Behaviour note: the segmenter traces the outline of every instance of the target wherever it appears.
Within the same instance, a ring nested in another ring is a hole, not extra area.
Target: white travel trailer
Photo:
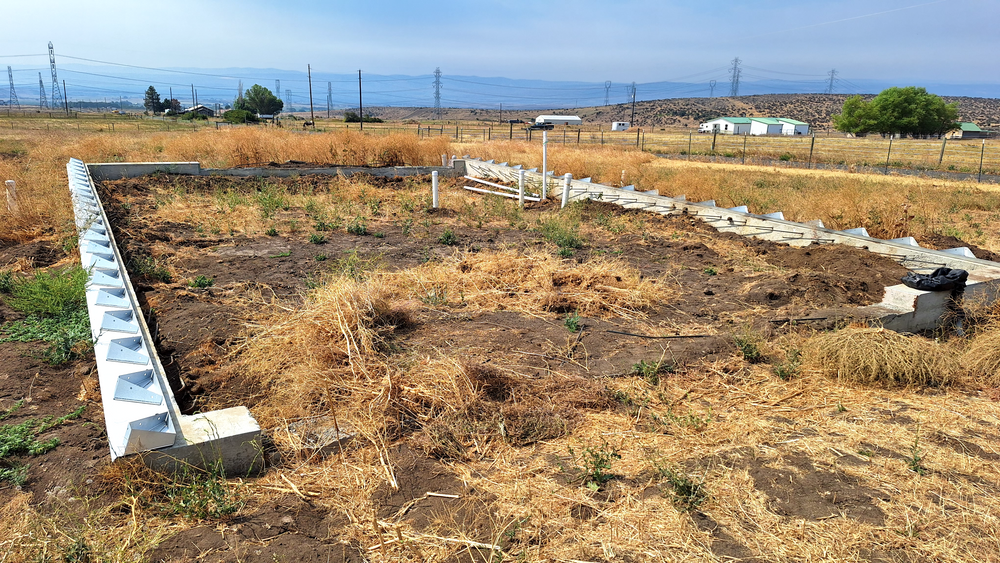
[[[535,120],[536,125],[544,124],[559,125],[582,125],[582,120],[579,116],[559,115],[539,115]]]
[[[627,131],[630,127],[630,122],[612,122],[611,131]]]

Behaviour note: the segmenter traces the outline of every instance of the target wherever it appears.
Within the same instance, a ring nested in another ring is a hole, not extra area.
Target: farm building
[[[786,118],[777,118],[782,124],[781,134],[786,135],[809,135],[809,124],[797,120]]]
[[[970,122],[960,122],[957,129],[951,132],[950,138],[957,139],[979,139],[987,137],[987,133],[984,131],[974,123]]]
[[[200,104],[195,106],[185,109],[183,113],[188,113],[193,112],[206,117],[214,117],[215,113],[212,109]]]
[[[703,123],[699,127],[699,133],[709,133],[713,132],[722,134],[739,135],[749,133],[751,125],[751,118],[739,117],[722,117]]]
[[[536,124],[570,125],[582,125],[582,120],[579,116],[557,115],[539,115],[535,120]]]
[[[782,124],[777,118],[767,118],[755,117],[750,119],[751,123],[749,133],[751,135],[779,135],[782,131]]]

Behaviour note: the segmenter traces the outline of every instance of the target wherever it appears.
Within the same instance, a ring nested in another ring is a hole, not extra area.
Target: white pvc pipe
[[[518,199],[520,208],[524,209],[525,201],[525,170],[518,170]]]
[[[572,177],[572,173],[566,173],[564,176],[564,181],[562,197],[561,206],[563,208],[567,206],[569,201],[570,188]]]
[[[18,208],[17,201],[15,180],[8,180],[5,182],[6,188],[7,207],[10,212],[17,212]]]
[[[432,175],[432,207],[435,209],[439,207],[439,197],[438,176],[438,172],[433,170]]]
[[[540,196],[542,200],[547,200],[547,146],[548,142],[547,135],[547,130],[543,130],[543,139],[542,144],[543,148],[542,173],[542,187]]]

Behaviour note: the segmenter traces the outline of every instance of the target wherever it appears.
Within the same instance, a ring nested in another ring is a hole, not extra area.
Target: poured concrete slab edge
[[[261,429],[245,406],[192,415],[181,414],[157,355],[156,349],[92,178],[82,160],[71,159],[67,165],[68,179],[78,232],[81,262],[89,273],[86,294],[111,459],[142,453],[151,465],[165,467],[188,464],[203,467],[218,463],[230,474],[244,474],[262,469]],[[198,163],[180,163],[186,166],[171,168],[173,174],[196,169]],[[157,171],[147,167],[148,173]]]
[[[918,247],[912,239],[883,240],[869,237],[863,229],[840,231],[824,228],[818,221],[807,224],[786,220],[780,212],[758,215],[749,213],[743,208],[720,208],[712,202],[692,203],[682,196],[670,197],[651,192],[636,191],[633,186],[621,188],[594,183],[588,180],[570,180],[570,200],[603,200],[631,209],[638,209],[668,215],[685,215],[699,218],[722,232],[732,232],[745,236],[800,246],[815,244],[840,244],[857,247],[888,257],[917,273],[927,273],[941,266],[969,271],[969,279],[965,295],[965,300],[986,304],[995,301],[1000,283],[1000,264],[970,256],[968,249],[935,250]],[[911,332],[936,328],[949,310],[949,293],[920,291],[901,285],[886,287],[883,301],[879,304],[858,309],[859,316],[879,319],[883,326],[893,330]],[[466,174],[484,178],[516,183],[522,167],[501,165],[476,159],[455,160],[456,165],[462,163]],[[548,197],[560,197],[563,186],[562,180],[548,179]],[[533,187],[542,187],[542,175],[536,171],[524,171],[526,180]]]

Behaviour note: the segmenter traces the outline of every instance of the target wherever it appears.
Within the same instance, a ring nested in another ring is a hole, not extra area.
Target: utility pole
[[[48,109],[49,107],[46,99],[44,82],[43,82],[41,73],[39,71],[39,109],[44,108]],[[55,102],[53,99],[53,103]]]
[[[331,118],[332,94],[332,82],[328,82],[327,103],[327,119]]]
[[[10,85],[10,96],[9,103],[8,107],[12,106],[16,106],[20,110],[19,102],[16,93],[13,79],[11,66],[7,66],[8,74]]]
[[[738,56],[731,61],[733,66],[730,70],[731,76],[731,82],[730,97],[738,97],[739,93],[739,83],[741,72],[740,66],[742,62]]]
[[[838,74],[836,69],[832,69],[828,74],[829,76],[829,81],[828,86],[826,92],[828,94],[832,94],[834,90],[834,84],[837,73]]]
[[[434,72],[435,80],[433,84],[435,89],[434,96],[434,102],[435,116],[439,121],[441,118],[441,104],[440,100],[441,80],[441,72],[439,67],[437,67]]]
[[[57,103],[62,106],[65,100],[60,90],[57,75],[56,65],[53,45],[51,41],[48,43],[48,47],[50,62],[50,67],[52,79],[52,96],[51,98],[53,107],[57,107]],[[68,105],[67,107],[67,114],[68,112]]]
[[[612,81],[606,81],[605,84],[605,88],[606,92],[605,95],[604,106],[608,106],[609,104],[609,99],[610,89],[612,85]]]
[[[636,85],[634,81],[631,85],[632,110],[630,121],[630,126],[634,126],[635,124],[634,120],[635,114],[636,90]]]
[[[710,91],[710,99],[714,97],[714,90],[716,86],[717,82],[714,79],[709,81]]]
[[[311,78],[311,64],[307,64],[307,73],[309,89],[310,109],[311,121],[313,124],[314,129],[315,127],[315,120],[314,113],[313,96]]]
[[[192,106],[193,107],[197,105],[194,87],[191,83]]]
[[[359,94],[359,106],[360,128],[363,132],[364,115],[363,110],[362,83],[362,72],[360,68],[358,72]]]
[[[65,109],[67,116],[69,113],[68,96],[68,92],[66,88],[65,79],[62,82],[62,88],[63,98]],[[82,100],[81,102],[81,110],[82,108]]]
[[[169,100],[168,98],[169,109],[173,109],[172,101],[173,99],[172,91],[172,87],[173,86],[169,87]]]
[[[503,121],[502,116],[502,101],[499,105],[499,122],[501,125]]]

